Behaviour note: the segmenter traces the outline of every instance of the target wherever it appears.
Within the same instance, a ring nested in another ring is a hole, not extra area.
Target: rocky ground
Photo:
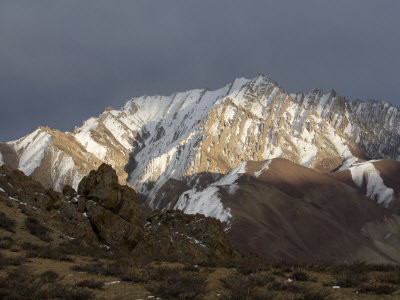
[[[396,265],[371,265],[360,263],[341,265],[330,263],[307,263],[265,260],[254,253],[243,257],[226,238],[219,221],[199,215],[186,215],[179,211],[154,212],[144,220],[134,189],[119,184],[115,171],[106,164],[82,179],[77,192],[66,186],[61,194],[45,188],[19,171],[11,171],[5,167],[0,167],[0,299],[222,299],[397,299],[400,295],[400,267]]]

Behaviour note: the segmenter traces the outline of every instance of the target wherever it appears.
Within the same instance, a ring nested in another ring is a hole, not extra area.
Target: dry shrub
[[[308,281],[310,280],[310,276],[305,272],[301,271],[294,271],[292,274],[291,278],[294,280],[299,281]]]
[[[0,228],[2,228],[8,231],[13,232],[14,232],[15,221],[9,218],[4,212],[0,212]]]
[[[359,290],[360,293],[373,293],[379,295],[387,294],[388,295],[394,293],[397,289],[392,285],[380,284],[374,283],[372,284],[367,284],[362,286]]]
[[[121,259],[108,264],[101,262],[90,263],[85,265],[77,265],[70,268],[75,271],[86,272],[92,274],[117,277],[124,281],[128,281],[136,283],[145,282],[156,277],[156,272],[150,268],[148,269],[137,268],[136,263],[128,261],[124,259]]]
[[[199,272],[200,270],[201,269],[197,266],[199,265],[187,264],[183,267],[182,271],[183,269],[183,271],[192,272]]]
[[[26,257],[31,258],[44,258],[53,260],[64,261],[73,261],[71,258],[64,254],[60,252],[59,252],[57,248],[51,248],[43,246],[38,246],[33,244],[27,243],[23,245],[23,248],[26,248]],[[31,248],[29,248],[29,245],[31,245]]]
[[[26,262],[26,258],[24,257],[4,257],[0,252],[0,269],[4,268],[5,267],[10,265],[14,266],[18,266]]]
[[[164,299],[194,299],[199,296],[205,293],[206,279],[202,276],[192,274],[188,276],[188,275],[182,272],[178,272],[175,268],[175,271],[166,273],[163,274],[163,279],[157,283],[147,286],[148,290],[155,295]]]
[[[275,281],[275,279],[273,275],[268,273],[257,273],[250,276],[251,280],[255,286],[260,286],[258,287],[266,286],[271,283]]]
[[[235,300],[244,299],[274,299],[273,295],[270,291],[266,290],[261,290],[260,287],[269,286],[275,282],[274,277],[270,274],[261,273],[258,273],[247,276],[240,274],[234,274],[229,276],[225,278],[221,278],[220,282],[223,288],[227,290],[228,294],[221,297],[221,299],[237,299]]]
[[[82,281],[81,281],[76,284],[76,286],[81,287],[86,287],[92,289],[99,289],[99,290],[103,289],[104,283],[105,282],[101,281],[90,279],[92,280],[87,279]]]
[[[393,271],[391,272],[385,273],[383,274],[379,274],[377,277],[376,275],[376,280],[381,282],[395,284],[400,285],[400,272],[398,271]]]
[[[60,279],[59,274],[52,270],[47,270],[40,275],[40,279],[42,283],[53,283]]]
[[[361,274],[359,270],[355,270],[358,272],[354,272],[351,270],[345,270],[340,273],[335,275],[336,282],[335,285],[346,288],[353,287],[357,287],[361,285],[365,280],[366,278],[365,274]]]
[[[80,272],[86,272],[91,274],[104,275],[105,271],[105,264],[101,262],[96,262],[98,263],[92,263],[84,265],[76,265],[71,267],[72,270]]]
[[[236,275],[231,275],[225,278],[222,278],[219,280],[223,288],[227,289],[229,294],[230,299],[229,297],[228,299],[236,300],[241,299],[246,299],[252,292],[255,287],[255,285],[253,281],[248,276],[244,276],[239,274],[234,274]]]
[[[32,217],[27,217],[25,221],[25,225],[28,229],[31,234],[36,236],[40,239],[45,242],[49,242],[53,240],[51,238],[49,235],[49,229],[46,227],[40,224],[38,220]]]
[[[265,261],[263,258],[255,254],[251,254],[247,256],[242,260],[238,262],[236,267],[238,272],[239,272],[245,275],[253,274],[259,272],[265,271],[270,269],[270,267]]]
[[[322,290],[316,291],[312,290],[314,291],[309,291],[305,293],[301,296],[295,299],[298,300],[321,300],[328,299],[331,294],[330,292],[326,290]]]
[[[79,288],[66,286],[55,282],[59,276],[54,271],[47,271],[38,276],[37,276],[29,269],[23,266],[21,266],[9,272],[7,276],[3,278],[0,278],[0,299],[17,299],[21,300],[34,299],[54,299],[75,300],[94,299],[94,294],[87,290]]]
[[[0,239],[0,248],[3,249],[11,249],[15,244],[15,243],[14,239],[8,236],[5,236]]]
[[[275,281],[268,285],[268,289],[270,290],[279,291],[284,291],[294,293],[302,293],[307,292],[304,287],[294,282],[289,282]]]

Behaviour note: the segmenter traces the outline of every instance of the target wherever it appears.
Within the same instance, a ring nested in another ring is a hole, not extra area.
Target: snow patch
[[[130,150],[132,147],[131,142],[130,144],[127,138],[126,140],[126,136],[129,136],[130,131],[129,130],[126,126],[125,124],[121,123],[118,119],[114,118],[110,115],[105,119],[103,123],[106,128],[110,131],[115,138],[125,149]]]
[[[75,135],[76,140],[83,146],[85,147],[86,151],[93,154],[99,158],[101,160],[106,161],[107,148],[106,148],[98,143],[92,139],[91,135],[91,131],[98,126],[98,119],[93,117],[85,121],[83,125],[78,131]]]
[[[0,151],[0,165],[4,165],[3,157]]]
[[[111,282],[105,282],[104,285],[107,285],[118,284],[121,282],[119,281],[113,281]]]
[[[259,177],[263,172],[268,170],[269,168],[269,166],[272,160],[267,160],[266,162],[259,171],[258,171],[253,174],[257,177]]]
[[[356,162],[357,158],[353,156],[353,155],[350,150],[346,144],[346,141],[338,135],[336,133],[334,129],[331,125],[328,125],[326,129],[327,135],[327,136],[332,143],[336,149],[339,155],[344,158],[344,160],[341,166],[338,170],[339,171],[347,170],[349,168]]]
[[[46,132],[41,130],[42,129],[38,129],[26,137],[11,143],[14,145],[14,149],[18,152],[22,152],[22,155],[20,156],[18,169],[24,172],[27,176],[31,175],[34,170],[39,166],[44,156],[46,149],[52,140],[52,136]]]
[[[246,171],[246,162],[241,162],[239,165],[224,176],[219,180],[213,183],[212,186],[217,186],[230,185],[234,183],[238,178],[240,174],[244,174]]]
[[[228,223],[232,217],[230,208],[224,208],[219,193],[219,187],[226,186],[229,194],[233,195],[240,188],[234,183],[238,179],[240,174],[244,174],[246,171],[246,162],[242,162],[227,174],[217,181],[213,183],[208,187],[201,191],[197,191],[196,187],[183,193],[179,198],[174,208],[179,209],[189,214],[201,213],[206,216],[210,216],[218,219],[222,222]]]
[[[184,213],[191,214],[201,213],[208,217],[213,217],[218,219],[222,222],[228,223],[232,216],[230,208],[224,208],[219,196],[219,191],[218,187],[214,186],[210,186],[202,191],[197,191],[194,189],[184,192],[179,198],[174,208],[174,209],[178,209],[183,211]]]
[[[362,187],[365,178],[365,180],[367,185],[366,190],[367,195],[370,199],[375,200],[380,204],[383,204],[386,208],[393,199],[394,191],[390,188],[385,185],[379,171],[374,167],[373,163],[369,162],[365,162],[363,163],[355,164],[348,170],[350,170],[353,182],[359,187]]]

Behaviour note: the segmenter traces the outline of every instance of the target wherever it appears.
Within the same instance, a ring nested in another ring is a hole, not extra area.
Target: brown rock
[[[90,200],[86,202],[86,212],[94,231],[95,231],[101,241],[110,246],[119,250],[132,250],[143,237],[143,227],[128,222],[119,216]]]
[[[146,237],[155,256],[181,260],[202,261],[229,259],[239,258],[240,256],[236,249],[230,244],[223,231],[221,226],[221,222],[214,218],[206,217],[202,214],[188,215],[180,211],[169,210],[165,212],[157,211],[147,218],[146,231]]]
[[[143,239],[144,231],[142,220],[142,212],[140,208],[137,193],[132,189],[127,186],[121,186],[118,182],[118,178],[115,171],[110,165],[103,164],[95,171],[91,171],[88,176],[85,176],[81,181],[78,188],[78,194],[80,194],[80,198],[78,202],[85,201],[85,208],[88,217],[92,225],[100,240],[112,247],[121,248],[130,250],[134,248],[139,241]]]
[[[69,185],[65,185],[63,188],[63,192],[62,190],[63,195],[69,198],[72,198],[76,196],[77,194],[75,190],[70,186]]]

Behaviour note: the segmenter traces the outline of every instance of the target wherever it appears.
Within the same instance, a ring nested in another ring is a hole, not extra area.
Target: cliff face
[[[201,173],[227,174],[243,161],[260,161],[281,157],[301,165],[323,172],[334,170],[346,170],[353,164],[367,159],[400,158],[400,111],[386,102],[349,101],[333,92],[326,94],[317,90],[307,94],[291,94],[265,76],[261,75],[251,80],[241,78],[216,91],[192,90],[167,96],[146,96],[130,99],[121,110],[109,109],[98,117],[89,119],[72,133],[41,128],[19,140],[0,145],[3,162],[12,169],[17,168],[48,186],[60,191],[64,184],[69,184],[76,189],[81,178],[91,170],[96,168],[103,162],[110,164],[116,169],[120,183],[127,182],[136,187],[141,194],[145,195],[151,208],[160,208],[160,189],[172,178],[180,181],[195,177]],[[186,182],[189,188],[194,186],[194,182]]]

